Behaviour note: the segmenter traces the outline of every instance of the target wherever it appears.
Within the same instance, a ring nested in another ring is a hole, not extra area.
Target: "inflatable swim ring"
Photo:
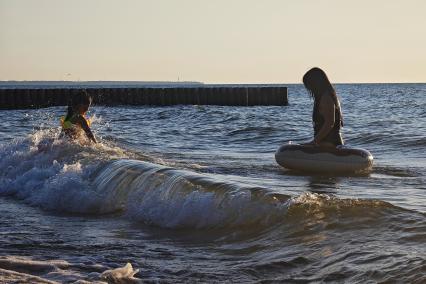
[[[323,147],[310,145],[292,144],[287,144],[280,147],[275,154],[275,158],[278,164],[285,168],[293,170],[312,172],[333,173],[347,173],[366,172],[371,170],[373,165],[373,156],[367,150],[345,146],[329,147]]]

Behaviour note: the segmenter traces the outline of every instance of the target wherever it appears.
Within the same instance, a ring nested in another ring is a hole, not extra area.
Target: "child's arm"
[[[97,142],[89,126],[88,125],[86,120],[80,115],[78,118],[78,122],[81,126],[82,128],[85,132],[88,138],[94,142],[94,143],[98,143]]]

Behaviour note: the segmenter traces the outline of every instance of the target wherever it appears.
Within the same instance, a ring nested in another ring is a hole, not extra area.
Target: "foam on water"
[[[40,130],[24,139],[18,139],[9,145],[5,145],[0,148],[0,194],[13,196],[35,206],[54,211],[89,214],[103,214],[121,211],[129,219],[166,228],[221,228],[259,225],[268,226],[281,221],[290,207],[302,204],[342,204],[346,201],[335,198],[331,200],[317,194],[308,193],[293,197],[262,188],[227,180],[226,176],[202,174],[128,158],[132,156],[118,147],[106,143],[97,145],[88,145],[57,138],[58,130]],[[365,205],[367,201],[351,202],[352,206]]]
[[[0,195],[12,195],[32,205],[40,206],[44,209],[83,213],[93,213],[99,211],[98,206],[100,202],[98,194],[90,189],[88,178],[93,170],[100,164],[111,159],[128,157],[119,147],[111,147],[105,144],[91,145],[86,145],[64,139],[57,139],[58,133],[57,129],[51,130],[40,130],[23,139],[17,139],[10,144],[0,146]]]
[[[47,284],[56,283],[87,283],[137,283],[139,279],[133,276],[140,271],[137,269],[133,269],[132,265],[128,263],[122,267],[108,269],[107,267],[98,264],[76,263],[71,263],[67,261],[58,259],[56,260],[37,260],[30,257],[14,256],[0,256],[0,283],[43,283]]]
[[[287,205],[281,201],[289,198],[284,196],[279,200],[270,196],[268,192],[262,189],[248,187],[241,184],[227,182],[202,175],[141,161],[125,159],[129,157],[120,148],[102,144],[96,145],[83,145],[63,139],[57,139],[57,131],[41,130],[24,139],[18,139],[9,145],[5,145],[0,148],[0,194],[14,196],[28,203],[45,209],[66,212],[100,214],[122,211],[131,219],[167,228],[192,227],[198,228],[236,226],[252,224],[260,222],[267,224],[285,212]]]

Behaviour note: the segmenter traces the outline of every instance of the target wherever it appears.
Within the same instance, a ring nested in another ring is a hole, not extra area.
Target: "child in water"
[[[61,117],[62,132],[61,135],[65,135],[73,139],[78,139],[81,135],[83,129],[88,139],[96,143],[97,142],[90,128],[90,122],[85,117],[85,115],[91,105],[92,99],[85,90],[82,90],[72,98],[71,104],[68,107],[67,115]]]

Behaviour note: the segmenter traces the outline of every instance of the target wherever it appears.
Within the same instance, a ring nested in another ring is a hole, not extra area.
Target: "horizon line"
[[[82,80],[76,81],[54,80],[0,80],[0,83],[67,83],[71,84],[94,83],[135,83],[158,84],[164,83],[169,84],[189,84],[212,85],[282,85],[286,84],[293,85],[297,85],[304,84],[301,82],[251,82],[250,83],[244,82],[227,82],[225,83],[213,82],[191,81],[193,80],[183,81],[169,81],[165,80],[161,81],[148,81],[126,80]],[[404,82],[399,81],[397,82],[381,82],[375,81],[373,82],[332,82],[332,84],[426,84],[426,80],[425,82],[408,81]]]

